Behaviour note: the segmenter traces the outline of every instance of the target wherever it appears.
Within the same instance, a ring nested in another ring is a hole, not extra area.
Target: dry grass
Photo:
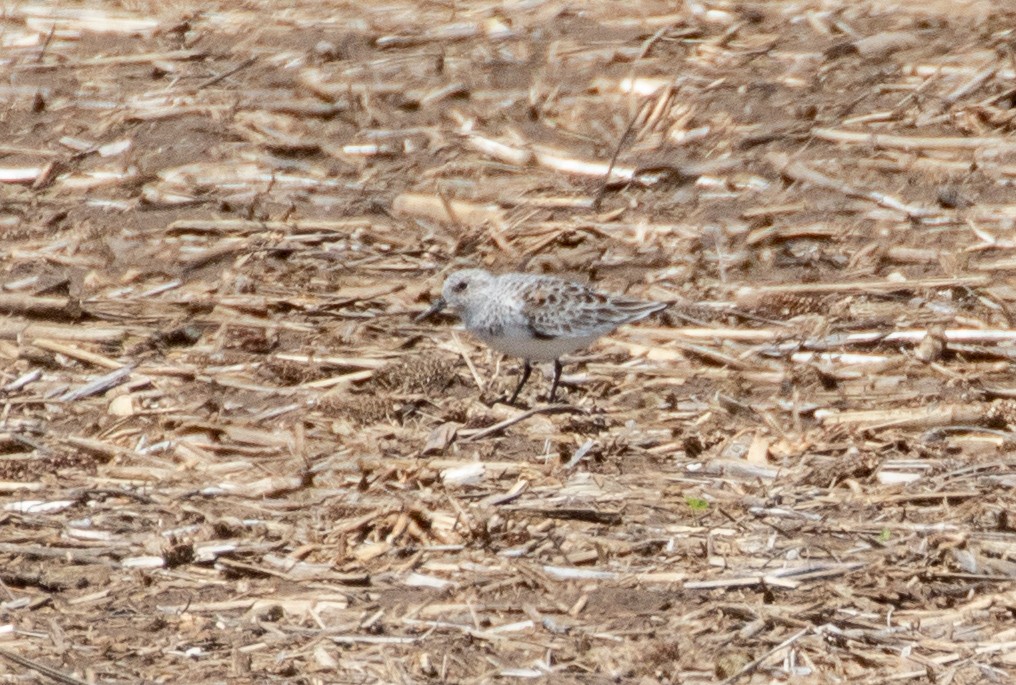
[[[1013,19],[991,2],[614,3],[323,3],[8,3],[2,16],[0,155],[2,433],[0,439],[1,682],[470,682],[550,676],[555,683],[1008,682],[1016,679],[1013,366],[1016,247]],[[546,383],[531,382],[518,409],[496,401],[511,387],[515,368],[442,323],[412,324],[451,264],[560,273],[675,305],[655,321],[621,330],[566,366],[564,405],[545,406]]]

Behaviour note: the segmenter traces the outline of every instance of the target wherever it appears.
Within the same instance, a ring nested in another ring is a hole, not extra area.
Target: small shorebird
[[[493,349],[525,360],[521,377],[509,401],[513,403],[532,372],[531,363],[553,361],[554,373],[548,401],[554,401],[562,370],[561,356],[585,347],[624,324],[642,319],[665,308],[665,303],[641,301],[623,296],[601,293],[581,284],[550,276],[521,273],[493,274],[480,268],[454,271],[445,280],[441,295],[429,309],[414,318],[419,321],[447,307],[456,312],[467,330]]]

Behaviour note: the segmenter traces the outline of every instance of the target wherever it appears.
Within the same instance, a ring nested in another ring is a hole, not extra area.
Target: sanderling
[[[493,349],[524,360],[522,375],[508,403],[513,403],[531,374],[531,362],[554,362],[554,373],[549,399],[553,403],[562,369],[559,357],[585,347],[624,324],[639,320],[667,307],[664,303],[644,301],[598,292],[584,285],[555,277],[522,273],[493,274],[481,269],[466,269],[451,273],[444,282],[442,294],[430,308],[416,317],[417,322],[448,306],[457,313],[467,330]]]

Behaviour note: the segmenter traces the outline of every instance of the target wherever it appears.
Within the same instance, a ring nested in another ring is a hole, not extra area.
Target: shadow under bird
[[[493,274],[480,268],[454,271],[445,280],[441,295],[430,308],[413,319],[418,322],[448,307],[457,314],[468,331],[490,347],[509,356],[521,357],[524,361],[521,377],[509,401],[514,403],[532,371],[531,362],[554,362],[554,374],[548,401],[554,401],[562,370],[560,357],[585,347],[624,324],[640,320],[665,308],[668,304],[638,300],[623,296],[599,292],[585,285],[551,276],[522,273]]]

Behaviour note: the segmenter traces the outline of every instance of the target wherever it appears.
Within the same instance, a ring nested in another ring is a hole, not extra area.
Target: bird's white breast
[[[496,350],[510,356],[519,357],[533,361],[552,361],[564,355],[586,347],[593,343],[600,336],[560,337],[546,339],[533,337],[528,331],[513,330],[506,330],[503,335],[495,336],[485,335],[477,331],[477,336],[486,344]]]

